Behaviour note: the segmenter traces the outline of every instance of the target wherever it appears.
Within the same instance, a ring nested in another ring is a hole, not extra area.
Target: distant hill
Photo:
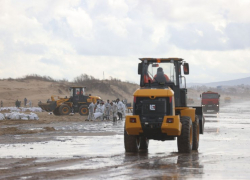
[[[250,77],[248,77],[244,78],[238,79],[226,81],[215,82],[207,83],[187,83],[188,88],[189,87],[196,86],[200,86],[204,85],[209,87],[224,86],[235,86],[244,84],[245,85],[250,85]]]
[[[38,101],[44,102],[52,96],[50,95],[62,97],[69,96],[69,86],[82,86],[86,87],[86,94],[90,94],[94,96],[100,96],[105,102],[108,98],[110,100],[114,100],[118,98],[123,99],[127,99],[128,103],[132,103],[133,99],[133,92],[140,86],[133,83],[128,82],[124,82],[118,79],[102,80],[96,79],[90,76],[86,75],[82,75],[76,78],[74,82],[69,82],[66,80],[55,80],[49,77],[44,77],[37,75],[30,75],[23,78],[11,79],[13,78],[5,79],[0,79],[0,101],[2,100],[4,102],[4,106],[14,106],[16,99],[23,101],[25,97],[29,100],[31,100],[34,106],[37,106]]]

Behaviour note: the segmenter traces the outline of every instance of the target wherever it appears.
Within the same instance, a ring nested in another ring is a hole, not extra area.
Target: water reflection
[[[206,123],[213,122],[219,122],[219,119],[214,120],[208,119],[205,120]]]
[[[160,179],[164,180],[169,179],[185,179],[202,178],[203,172],[204,167],[199,160],[199,153],[194,151],[189,154],[171,153],[168,155],[159,155],[159,157],[155,153],[153,157],[149,152],[141,153],[136,153],[132,154],[126,153],[124,161],[126,163],[133,162],[134,166],[130,169],[135,173],[139,173],[140,178],[153,179]]]
[[[212,127],[208,127],[210,128],[206,128],[204,131],[204,132],[209,133],[216,133],[216,134],[220,133],[220,128]]]
[[[219,114],[203,114],[205,118],[219,118],[220,117]]]

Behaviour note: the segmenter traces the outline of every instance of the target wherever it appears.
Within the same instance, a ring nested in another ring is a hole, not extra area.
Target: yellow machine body
[[[172,109],[173,111],[171,116],[164,116],[161,126],[161,132],[169,136],[180,136],[182,127],[182,123],[180,121],[180,116],[190,116],[193,122],[195,121],[195,108],[187,107],[175,107],[174,98],[174,92],[171,88],[167,88],[165,89],[139,89],[135,91],[134,95],[135,99],[137,97],[146,97],[152,99],[165,97],[169,97],[172,98],[173,103],[172,104]],[[125,124],[125,128],[129,136],[130,135],[139,135],[143,134],[143,129],[141,123],[140,116],[138,115],[127,115],[126,117]],[[169,123],[166,121],[171,118],[173,122]],[[180,111],[180,115],[175,115],[177,110],[179,113]]]

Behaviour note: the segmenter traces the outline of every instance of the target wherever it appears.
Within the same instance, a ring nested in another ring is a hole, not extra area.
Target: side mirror
[[[138,66],[138,74],[141,75],[142,73],[142,63],[139,63]]]
[[[183,67],[183,71],[185,75],[188,75],[189,73],[189,64],[188,63],[184,63]]]
[[[201,95],[200,93],[200,97],[201,99]]]

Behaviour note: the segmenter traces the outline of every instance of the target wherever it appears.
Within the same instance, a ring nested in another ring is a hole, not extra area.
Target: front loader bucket
[[[200,130],[200,134],[203,134],[204,132],[204,130],[205,118],[203,114],[202,107],[200,106],[194,106],[192,107],[196,109],[195,113],[198,117],[199,118]]]
[[[43,110],[48,111],[46,112],[51,112],[55,110],[57,106],[57,102],[55,101],[51,101],[48,103],[39,103],[38,106]]]

